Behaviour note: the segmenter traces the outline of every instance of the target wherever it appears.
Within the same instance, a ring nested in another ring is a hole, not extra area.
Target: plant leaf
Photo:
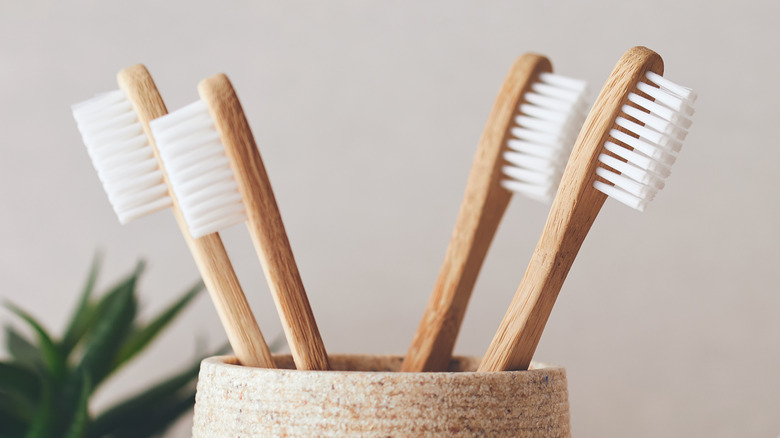
[[[26,423],[30,421],[35,411],[35,406],[29,404],[29,402],[22,400],[17,395],[0,391],[0,411],[4,417],[13,418],[21,422]]]
[[[64,359],[60,354],[59,350],[54,343],[51,337],[38,321],[22,309],[9,302],[6,302],[6,307],[29,324],[33,328],[37,335],[40,354],[47,369],[57,381],[61,380],[64,375],[65,369],[65,363]]]
[[[97,303],[92,302],[88,302],[86,309],[80,322],[83,326],[76,329],[84,332],[79,335],[80,339],[75,341],[73,348],[81,342],[85,338],[92,337],[95,326],[102,320],[106,310],[107,305],[116,299],[116,295],[123,293],[122,291],[131,285],[135,285],[145,266],[144,261],[139,261],[136,267],[132,273],[109,289],[109,292],[99,299]]]
[[[137,421],[127,427],[117,431],[112,437],[121,438],[156,437],[160,436],[171,426],[173,422],[183,414],[193,409],[195,401],[195,392],[191,391],[182,395],[178,395],[175,399],[156,407],[147,414],[141,421]]]
[[[63,435],[72,428],[77,420],[81,410],[85,391],[87,394],[87,401],[92,392],[91,382],[89,381],[89,377],[84,369],[79,367],[70,372],[65,382],[57,388],[55,403],[56,430],[59,436]]]
[[[56,420],[54,401],[54,397],[52,393],[52,389],[48,380],[42,378],[41,383],[41,397],[36,411],[31,422],[25,438],[49,438],[54,436],[54,427]]]
[[[34,416],[37,410],[37,404],[32,402],[20,394],[11,393],[0,390],[0,418],[12,418],[18,421],[26,424],[30,422]],[[3,424],[0,420],[0,433],[3,429]]]
[[[39,399],[40,385],[39,376],[34,372],[18,363],[10,362],[0,362],[0,392],[4,392],[17,395],[25,399],[31,403],[35,403]]]
[[[133,330],[130,334],[120,350],[112,366],[112,370],[120,367],[145,348],[192,300],[204,287],[203,283],[199,281],[192,287],[178,300],[172,305],[160,314],[144,327]]]
[[[181,390],[194,383],[198,375],[200,367],[200,359],[197,362],[181,372],[109,409],[95,419],[89,429],[88,438],[95,438],[110,434],[117,433],[133,427],[139,422],[146,422],[153,411],[169,405],[176,402],[180,396]]]
[[[18,362],[27,366],[35,368],[43,364],[40,352],[33,344],[11,326],[5,326],[7,348],[12,358]]]
[[[85,435],[89,420],[88,407],[89,398],[91,393],[91,386],[89,380],[89,376],[84,372],[82,372],[81,379],[81,388],[77,403],[75,404],[71,422],[68,428],[68,431],[64,438],[83,438]]]
[[[90,322],[93,318],[95,307],[90,305],[90,299],[95,287],[98,275],[102,262],[102,255],[98,252],[94,257],[87,279],[86,283],[80,297],[79,302],[62,339],[59,344],[63,357],[67,358],[89,328]]]
[[[86,373],[93,387],[97,387],[110,372],[112,363],[122,343],[126,338],[137,312],[137,305],[135,295],[135,289],[142,265],[140,263],[134,274],[118,286],[101,300],[98,306],[98,313],[99,317],[85,339],[84,353],[78,368]]]
[[[2,425],[2,429],[0,431],[0,438],[23,438],[27,429],[27,422],[19,419],[16,415],[6,412],[0,407],[0,425]]]

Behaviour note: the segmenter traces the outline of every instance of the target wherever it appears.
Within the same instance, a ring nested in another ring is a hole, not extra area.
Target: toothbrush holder
[[[331,371],[297,371],[290,356],[276,355],[277,370],[239,366],[233,357],[211,357],[202,362],[197,390],[193,431],[194,438],[251,437],[279,436],[290,437],[471,437],[478,436],[501,437],[571,437],[566,373],[562,367],[533,363],[528,371],[475,373],[480,358],[458,356],[452,360],[448,372],[400,373],[402,356],[330,355]]]

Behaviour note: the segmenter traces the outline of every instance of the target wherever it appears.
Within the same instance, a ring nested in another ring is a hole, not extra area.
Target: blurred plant
[[[138,303],[135,289],[144,266],[141,261],[132,273],[99,298],[92,298],[100,266],[99,257],[94,261],[76,309],[62,337],[56,340],[29,313],[7,302],[6,307],[26,322],[35,334],[36,340],[31,341],[10,325],[5,327],[7,338],[7,349],[11,359],[0,363],[0,438],[87,438],[110,437],[114,438],[158,436],[181,415],[192,408],[200,360],[176,374],[94,416],[90,414],[89,403],[91,397],[103,382],[151,343],[204,287],[200,282],[192,287],[178,300],[150,321],[143,323],[136,320]]]

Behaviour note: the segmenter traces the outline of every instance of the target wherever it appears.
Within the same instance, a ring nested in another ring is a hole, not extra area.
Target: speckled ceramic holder
[[[475,373],[479,358],[457,358],[451,362],[450,372],[424,373],[400,373],[401,356],[330,355],[330,363],[335,371],[296,371],[289,356],[275,356],[278,369],[266,369],[237,366],[234,357],[217,357],[206,359],[202,363],[197,391],[193,432],[194,438],[263,437],[270,436],[301,437],[571,437],[566,373],[562,367],[534,364],[529,371]]]

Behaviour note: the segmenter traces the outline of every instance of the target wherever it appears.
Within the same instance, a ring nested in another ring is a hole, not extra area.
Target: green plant
[[[100,297],[92,297],[100,265],[98,256],[93,264],[76,309],[62,337],[56,339],[28,313],[12,304],[6,303],[7,308],[26,322],[35,334],[34,342],[9,325],[5,327],[9,360],[0,362],[0,438],[47,438],[150,437],[159,435],[182,414],[192,408],[195,393],[194,386],[199,368],[199,360],[177,374],[93,416],[89,408],[90,397],[103,382],[151,343],[204,287],[200,282],[188,290],[183,296],[157,316],[146,322],[137,321],[137,306],[136,286],[144,265],[141,261],[133,272]]]

